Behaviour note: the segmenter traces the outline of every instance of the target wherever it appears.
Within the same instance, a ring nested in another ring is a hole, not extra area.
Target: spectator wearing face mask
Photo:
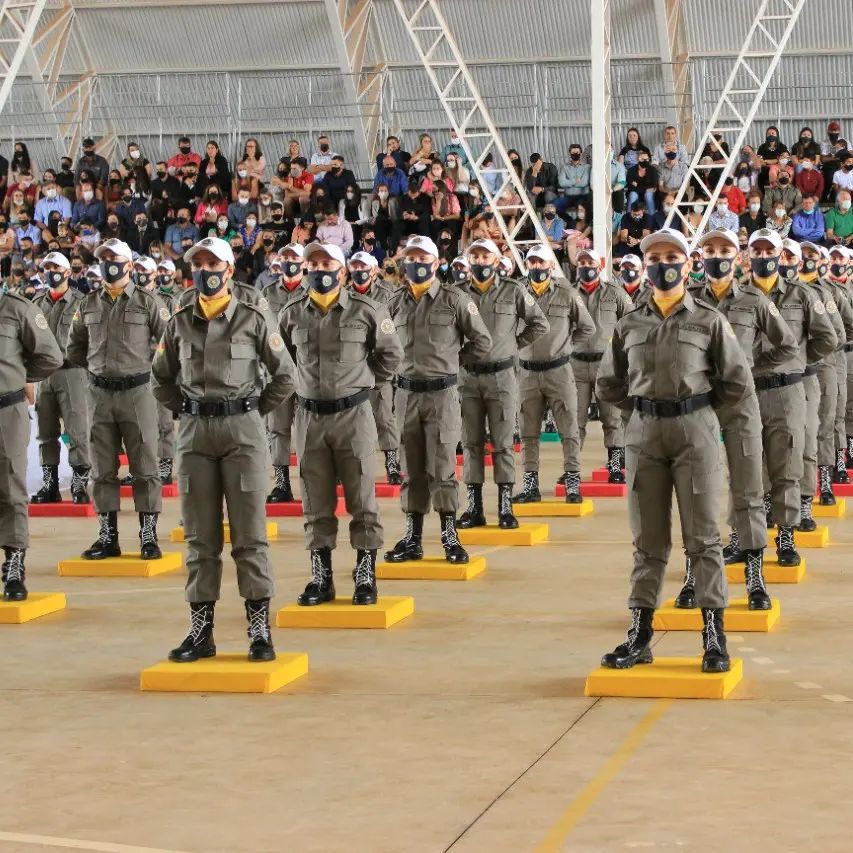
[[[677,193],[688,173],[688,164],[678,159],[678,148],[674,145],[667,145],[662,152],[663,158],[657,167],[658,177],[658,189],[662,194]]]
[[[337,208],[331,204],[326,208],[324,221],[318,226],[316,234],[317,240],[324,243],[329,243],[339,247],[346,257],[350,254],[353,244],[353,232],[349,222],[339,216]]]
[[[11,258],[15,243],[15,229],[11,228],[5,214],[0,214],[0,276],[8,276],[11,265]]]
[[[458,198],[468,193],[470,182],[470,173],[468,169],[455,154],[449,153],[445,160],[445,176],[451,183]]]
[[[792,146],[791,153],[794,165],[798,170],[804,157],[809,156],[813,163],[820,163],[820,147],[814,138],[813,130],[807,126],[801,129],[799,134],[798,141]]]
[[[770,166],[777,165],[781,155],[789,153],[787,146],[780,141],[778,128],[775,126],[769,126],[766,131],[765,141],[757,150],[757,155],[762,159],[762,167],[758,179],[758,186],[762,188],[766,187],[770,181]]]
[[[565,231],[565,221],[557,214],[556,204],[546,204],[542,213],[542,226],[547,236],[552,249],[556,252],[562,250]]]
[[[340,219],[348,221],[353,231],[354,244],[358,243],[362,228],[368,220],[369,214],[369,206],[366,200],[362,199],[361,191],[356,183],[352,182],[345,187],[344,196],[338,203],[338,214]],[[328,185],[329,176],[325,181]]]
[[[167,162],[167,168],[170,174],[180,177],[188,165],[193,164],[197,170],[201,163],[201,156],[192,150],[191,141],[188,136],[183,136],[178,139],[178,153],[172,156]]]
[[[839,156],[840,167],[834,174],[832,178],[833,186],[837,194],[841,190],[853,191],[853,151],[843,151]]]
[[[675,203],[676,196],[676,192],[670,192],[664,198],[661,206],[651,218],[652,230],[656,231],[665,227],[666,220],[671,210]],[[680,223],[679,217],[675,217],[672,226],[677,229]]]
[[[198,228],[190,221],[190,210],[186,207],[182,207],[177,212],[176,222],[167,228],[164,238],[165,249],[168,257],[177,263],[177,259],[182,258],[185,249],[184,245],[188,243],[191,248],[198,240]]]
[[[198,166],[194,163],[190,162],[185,165],[182,171],[183,175],[180,188],[177,194],[177,201],[180,206],[188,207],[192,216],[201,198],[203,191],[203,187],[198,178]]]
[[[317,150],[312,154],[307,171],[312,175],[315,183],[322,183],[332,166],[332,156],[330,138],[325,134],[321,134],[317,140]]]
[[[736,232],[739,226],[739,222],[737,214],[730,210],[728,199],[721,195],[716,202],[715,207],[709,218],[706,231],[725,230]]]
[[[262,228],[258,225],[257,215],[256,212],[249,212],[246,216],[244,223],[237,228],[237,232],[241,238],[244,249],[250,252],[254,250],[259,242]]]
[[[304,212],[305,218],[310,218],[319,224],[325,218],[325,214],[328,201],[325,188],[322,183],[318,184],[316,182],[312,187],[309,200]]]
[[[129,188],[125,187],[122,191],[121,200],[115,207],[115,213],[119,220],[121,227],[126,230],[131,229],[134,225],[135,219],[138,214],[146,212],[146,204],[143,198],[134,196]]]
[[[264,227],[261,231],[253,253],[253,275],[255,287],[261,289],[272,283],[280,275],[280,271],[273,276],[270,272],[270,265],[277,256],[275,245],[275,234]]]
[[[107,160],[95,152],[95,141],[91,138],[85,138],[82,144],[82,154],[77,163],[75,174],[75,183],[78,191],[76,196],[80,199],[81,186],[84,181],[82,173],[86,171],[90,173],[95,184],[104,188],[107,184],[110,170]]]
[[[569,148],[569,160],[561,167],[558,177],[558,185],[564,194],[555,201],[556,212],[561,215],[570,205],[587,202],[590,191],[591,166],[582,162],[582,148],[578,143],[572,143]]]
[[[219,144],[214,140],[209,140],[206,145],[204,159],[200,162],[199,173],[206,187],[216,185],[219,189],[223,199],[228,199],[230,195],[232,178],[231,170],[228,161],[222,153]]]
[[[330,169],[324,176],[323,183],[330,201],[337,206],[345,197],[347,186],[356,183],[356,179],[352,171],[345,167],[344,157],[339,154],[334,154],[330,162]]]
[[[663,141],[656,146],[651,157],[652,164],[659,167],[662,166],[669,152],[674,150],[676,154],[675,160],[679,163],[683,163],[685,166],[689,165],[690,159],[686,146],[677,140],[677,129],[673,126],[667,126],[664,130],[664,136]]]
[[[32,246],[39,246],[42,240],[41,229],[31,222],[30,214],[23,214],[19,219],[18,225],[15,231],[15,248],[20,250],[23,239],[30,239]]]
[[[627,200],[629,207],[638,199],[644,200],[646,210],[650,217],[654,215],[656,208],[655,196],[660,180],[658,172],[650,162],[650,155],[644,151],[639,154],[636,166],[628,169],[626,186],[628,194]]]
[[[375,230],[377,241],[384,248],[389,248],[393,229],[392,225],[399,217],[398,199],[391,197],[389,187],[382,182],[376,186],[371,201],[369,221]]]
[[[150,189],[150,183],[153,176],[153,169],[150,161],[143,156],[137,143],[130,141],[127,145],[127,156],[120,162],[119,167],[122,178],[127,182],[132,178],[143,193],[148,193]]]
[[[468,160],[464,148],[459,139],[459,136],[452,127],[449,132],[450,136],[450,141],[443,146],[440,156],[441,161],[445,163],[450,156],[454,156],[464,167],[468,167]]]
[[[408,186],[408,179],[404,171],[396,166],[393,156],[389,154],[383,158],[382,167],[374,177],[373,188],[374,193],[377,193],[380,184],[385,186],[388,191],[390,196],[398,198],[406,193]]]
[[[742,241],[748,240],[752,233],[765,227],[766,221],[766,216],[762,209],[762,198],[761,194],[758,190],[754,190],[747,196],[747,205],[746,209],[739,217],[738,229],[739,239]]]
[[[555,200],[557,196],[557,185],[558,175],[556,166],[552,163],[545,161],[538,152],[530,155],[530,165],[524,175],[524,184],[535,208],[541,208]]]
[[[357,250],[369,254],[374,257],[379,265],[383,265],[386,255],[383,247],[377,238],[375,230],[369,227],[362,228],[362,235],[360,243],[356,243]]]
[[[73,162],[70,157],[63,157],[61,160],[60,169],[56,174],[56,181],[62,192],[72,202],[77,199],[74,190],[74,181]]]
[[[818,243],[823,241],[825,233],[825,223],[823,214],[817,205],[819,200],[813,195],[804,195],[802,202],[802,208],[793,215],[790,232],[790,236],[799,242],[806,241]]]
[[[803,197],[807,195],[815,195],[819,200],[824,196],[825,184],[823,174],[819,168],[815,168],[817,162],[811,153],[804,153],[800,159],[798,171],[796,172],[794,180],[796,188],[800,191]]]
[[[386,140],[386,149],[376,155],[376,169],[379,171],[384,168],[384,163],[385,157],[390,155],[395,162],[395,166],[407,173],[411,158],[410,152],[404,151],[401,147],[401,143],[398,137],[394,135],[389,135]]]
[[[104,191],[104,199],[108,213],[115,209],[115,206],[120,202],[123,186],[120,174],[116,168],[110,171],[106,187]]]
[[[90,219],[83,219],[79,226],[76,246],[85,256],[89,261],[95,248],[101,241],[101,236],[98,228]]]
[[[314,241],[316,232],[316,223],[312,220],[303,219],[295,225],[290,237],[289,243],[296,243],[305,246]]]
[[[640,254],[640,244],[643,238],[651,233],[651,224],[646,209],[645,203],[640,199],[631,204],[630,213],[622,217],[618,234],[618,242],[614,252],[615,257],[621,257],[627,254]]]
[[[30,209],[34,208],[38,195],[39,188],[33,180],[32,176],[28,171],[23,171],[18,176],[17,180],[10,185],[8,189],[8,193],[4,202],[4,207],[8,212],[10,205],[10,200],[17,195],[22,196],[23,201]]]
[[[276,247],[281,248],[289,242],[289,238],[294,226],[294,222],[285,216],[283,203],[279,201],[272,201],[270,208],[270,220],[263,226],[274,233],[276,238]]]
[[[124,241],[124,227],[117,215],[114,213],[108,213],[105,225],[102,231],[103,240],[116,239]]]
[[[126,232],[126,242],[133,252],[143,255],[149,255],[153,243],[160,242],[160,230],[156,223],[151,222],[147,213],[143,210],[136,214],[132,227],[128,228]]]
[[[767,214],[766,228],[775,231],[783,240],[789,236],[792,221],[786,209],[781,202],[776,201],[773,206],[771,211]]]
[[[231,200],[236,201],[241,193],[246,193],[254,201],[259,197],[260,185],[257,179],[251,173],[250,168],[248,163],[241,161],[237,165],[233,176],[231,190]]]
[[[227,216],[228,210],[228,205],[219,186],[214,184],[208,186],[197,208],[194,218],[195,225],[199,226],[200,231],[215,225],[220,216]]]
[[[494,170],[494,159],[492,154],[488,153],[483,160],[480,172],[480,177],[481,181],[493,197],[498,191],[503,181],[503,175],[498,171]],[[464,204],[464,194],[459,190],[461,197],[460,201]],[[469,191],[471,179],[469,174],[468,184]]]
[[[833,189],[832,178],[839,165],[836,146],[841,138],[841,124],[834,120],[829,122],[827,129],[827,136],[820,146],[820,169],[824,179],[824,195],[822,200],[827,201]]]
[[[265,226],[270,222],[272,214],[272,195],[270,191],[264,188],[260,191],[257,203],[258,220],[260,225]]]
[[[592,248],[592,223],[588,205],[584,204],[579,204],[576,210],[572,211],[564,234],[565,251],[570,264],[576,267],[578,254],[583,250]]]
[[[206,234],[203,229],[199,232],[208,237],[216,237],[224,240],[230,243],[232,239],[235,235],[239,236],[236,228],[231,225],[226,214],[222,214],[218,218],[215,224],[207,227]]]
[[[242,226],[245,222],[247,217],[250,213],[256,216],[257,212],[256,205],[251,199],[248,189],[244,188],[238,194],[236,198],[227,208],[227,216],[230,222],[237,227]]]
[[[399,218],[392,221],[391,245],[396,248],[404,237],[415,235],[430,236],[430,230],[432,206],[430,197],[421,191],[421,180],[417,177],[410,177],[408,190],[399,201]]]
[[[444,230],[448,230],[455,237],[461,233],[461,208],[458,197],[440,180],[435,186],[432,195],[432,219],[431,232],[433,239],[437,240],[439,234]]]
[[[780,205],[785,208],[786,212],[790,212],[801,205],[803,194],[793,185],[788,170],[779,172],[777,185],[767,187],[764,194],[763,207],[765,214],[769,216],[771,211],[775,210],[776,206]]]
[[[259,184],[263,183],[265,179],[266,163],[265,157],[262,153],[257,139],[252,137],[247,139],[245,143],[241,161],[247,167],[250,177],[256,180]]]
[[[72,207],[68,199],[61,195],[54,181],[43,185],[43,197],[36,203],[34,216],[36,224],[42,227],[47,223],[50,212],[58,213],[60,218],[64,221],[71,221]]]
[[[308,207],[314,183],[314,176],[307,171],[306,164],[303,158],[297,158],[291,161],[289,175],[283,182],[283,200],[285,215],[289,218],[293,219]]]
[[[840,190],[837,194],[835,207],[826,214],[825,221],[826,232],[825,237],[826,245],[831,247],[840,244],[853,248],[853,209],[851,205],[851,192],[847,190]]]
[[[789,153],[780,153],[777,164],[768,168],[769,186],[777,186],[782,173],[787,173],[789,184],[793,184],[796,172]]]
[[[71,271],[69,281],[69,286],[83,294],[89,293],[89,286],[86,277],[86,267],[81,256],[72,254],[70,260]]]
[[[728,177],[725,180],[723,189],[719,198],[725,198],[728,202],[729,210],[738,217],[746,208],[747,204],[745,195],[736,184],[733,177]]]
[[[73,205],[72,214],[72,225],[76,227],[84,220],[89,220],[98,230],[103,226],[106,216],[106,210],[103,201],[95,197],[94,186],[89,183],[84,183],[78,188],[80,192],[80,199]]]

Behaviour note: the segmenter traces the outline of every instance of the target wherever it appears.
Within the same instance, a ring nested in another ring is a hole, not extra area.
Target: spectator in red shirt
[[[796,188],[800,190],[803,198],[809,195],[815,195],[819,200],[823,195],[825,182],[824,177],[820,169],[815,168],[815,156],[809,153],[804,153],[800,160],[800,168],[796,173],[794,180]]]
[[[730,177],[726,179],[724,188],[721,193],[721,197],[725,197],[728,201],[729,205],[729,210],[738,216],[746,210],[747,205],[746,198],[743,193],[735,183],[733,178]]]
[[[197,207],[194,219],[196,225],[200,226],[200,233],[206,233],[208,228],[215,227],[220,216],[227,216],[228,208],[228,202],[223,196],[221,188],[215,184],[209,184],[201,200]]]
[[[305,210],[309,202],[312,186],[314,182],[314,177],[307,169],[307,163],[304,158],[298,157],[291,161],[290,173],[283,182],[283,202],[286,216],[292,220],[301,212]]]
[[[184,167],[191,163],[195,164],[199,168],[201,164],[201,156],[197,153],[192,151],[190,138],[186,136],[182,136],[178,141],[178,145],[179,153],[170,158],[167,162],[167,167],[171,175],[182,175],[182,171]]]
[[[18,181],[9,186],[7,195],[7,199],[11,199],[12,195],[17,191],[23,194],[25,204],[32,209],[35,205],[38,195],[39,186],[33,180],[32,174],[23,169],[18,176]],[[8,210],[8,203],[5,208]]]

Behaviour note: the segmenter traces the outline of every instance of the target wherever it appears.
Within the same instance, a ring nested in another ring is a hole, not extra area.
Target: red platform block
[[[375,493],[377,497],[384,498],[399,498],[401,487],[397,485],[391,485],[386,482],[375,482]],[[339,498],[343,498],[344,494],[343,486],[340,483],[336,488],[336,492]]]
[[[291,502],[266,504],[266,515],[268,518],[289,517],[302,517],[304,514],[302,501],[297,499]],[[336,505],[335,512],[336,515],[342,515],[346,514],[346,506],[343,498],[339,498]]]
[[[833,483],[832,488],[833,494],[837,497],[853,497],[853,483],[841,484]]]
[[[493,460],[491,454],[487,453],[484,457],[484,464],[487,468],[493,466]],[[464,455],[457,455],[457,466],[460,466],[464,465]]]
[[[520,442],[514,443],[513,448],[514,452],[521,452],[522,446]],[[494,450],[494,446],[492,442],[486,442],[486,449],[490,454]]]
[[[35,504],[30,504],[28,510],[29,517],[82,517],[91,518],[96,516],[96,512],[92,503],[86,504],[74,504],[70,502],[63,502],[61,503]]]
[[[178,497],[179,493],[177,484],[173,484],[167,485],[163,485],[161,492],[163,498],[171,498]],[[133,486],[120,486],[120,495],[124,498],[133,498]]]
[[[609,469],[605,467],[592,470],[592,483],[607,483],[609,476]],[[625,469],[622,469],[623,477],[626,473]]]
[[[291,453],[289,459],[289,466],[294,467],[298,465],[298,461],[297,456],[295,453]]]
[[[615,498],[621,498],[627,496],[627,486],[623,484],[615,484],[592,482],[586,481],[581,483],[580,489],[582,497],[587,498],[595,497],[600,498],[610,497]],[[555,486],[554,493],[556,497],[565,497],[565,487],[562,483]]]
[[[119,466],[127,466],[129,463],[128,459],[127,454],[119,454],[118,458],[119,462]]]

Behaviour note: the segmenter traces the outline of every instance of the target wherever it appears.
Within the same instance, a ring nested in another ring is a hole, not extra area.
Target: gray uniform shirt
[[[587,310],[595,326],[595,333],[580,342],[574,351],[586,353],[603,353],[618,321],[623,316],[634,309],[634,304],[622,288],[610,283],[601,282],[591,294],[579,286],[575,292]]]
[[[833,296],[836,305],[844,328],[844,338],[839,341],[838,349],[842,349],[845,343],[853,343],[853,304],[851,301],[849,292],[843,284],[835,282],[831,280],[825,280],[824,284]]]
[[[50,297],[48,289],[40,293],[33,299],[33,303],[43,314],[46,318],[50,329],[57,341],[64,356],[73,317],[85,296],[73,288],[69,287],[55,303]]]
[[[526,361],[549,361],[567,355],[595,335],[596,327],[589,313],[578,295],[569,284],[561,281],[552,281],[551,285],[538,297],[528,284],[528,294],[535,299],[539,308],[547,317],[549,324],[548,332],[529,345],[520,350],[519,357]]]
[[[281,280],[267,286],[263,290],[261,294],[268,302],[270,311],[273,317],[278,318],[281,311],[288,302],[301,293],[306,291],[306,284],[304,276],[293,290],[288,290],[281,284]]]
[[[9,293],[0,295],[0,395],[22,390],[28,381],[38,381],[46,378],[58,369],[63,363],[62,353],[43,313],[26,298]]]
[[[380,279],[376,279],[367,292],[363,294],[359,294],[387,307],[396,292],[395,289]],[[349,288],[352,293],[358,293],[351,285]]]

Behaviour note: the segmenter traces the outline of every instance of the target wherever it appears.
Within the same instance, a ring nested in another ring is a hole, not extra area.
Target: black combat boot
[[[378,596],[376,580],[376,550],[366,550],[358,549],[357,554],[357,562],[353,573],[355,586],[352,601],[353,605],[369,605],[376,604]]]
[[[249,662],[268,662],[276,659],[276,654],[273,646],[269,621],[269,597],[255,600],[245,600],[245,606],[246,616],[248,624],[247,633],[250,643],[248,658]]]
[[[812,496],[801,496],[801,511],[800,522],[797,529],[803,532],[811,532],[817,530],[817,525],[812,515],[812,504],[813,500]]]
[[[88,488],[90,467],[86,466],[74,466],[72,469],[72,477],[70,489],[73,504],[89,504],[91,500],[87,490]]]
[[[703,608],[702,612],[704,628],[702,633],[704,653],[702,663],[702,671],[706,673],[720,673],[730,671],[730,660],[727,650],[724,628],[724,610],[720,608]]]
[[[39,491],[30,498],[30,502],[34,504],[57,503],[61,502],[62,498],[59,487],[58,466],[42,466],[43,483]]]
[[[565,502],[571,504],[581,504],[583,500],[580,489],[580,472],[565,472],[563,480],[566,489]]]
[[[774,527],[775,523],[772,516],[772,497],[770,492],[764,494],[763,499],[766,523],[767,529]]]
[[[518,529],[519,523],[513,512],[512,501],[512,484],[503,483],[505,484],[498,484],[498,525],[500,529]]]
[[[399,464],[397,450],[388,450],[384,451],[386,472],[386,480],[389,485],[402,485],[402,476]]]
[[[697,605],[695,595],[695,578],[692,567],[692,562],[690,557],[686,557],[685,577],[682,588],[674,602],[675,607],[681,609],[695,609]]]
[[[96,560],[121,556],[121,550],[119,546],[119,537],[117,525],[117,512],[113,511],[105,513],[99,513],[99,534],[97,539],[90,548],[83,552],[82,557],[85,559]]]
[[[625,477],[622,471],[622,449],[617,447],[608,448],[608,461],[607,465],[608,471],[608,483],[615,484],[625,484]]]
[[[745,581],[748,598],[748,606],[750,610],[769,610],[772,606],[771,598],[768,593],[763,575],[763,549],[746,550]]]
[[[729,544],[723,548],[722,553],[725,565],[744,562],[746,557],[740,547],[739,536],[737,529],[733,527],[730,535]]]
[[[441,541],[445,551],[446,561],[453,564],[466,564],[470,561],[468,554],[462,546],[458,538],[456,530],[456,521],[454,513],[440,513],[441,533]]]
[[[129,474],[120,480],[120,486],[133,486],[135,480],[133,474]]]
[[[162,485],[173,485],[173,458],[159,458],[158,468],[158,472]]]
[[[631,624],[628,629],[625,642],[617,646],[613,651],[602,656],[601,665],[606,668],[623,669],[631,668],[636,664],[646,664],[654,662],[650,645],[654,632],[652,627],[654,608],[631,607]]]
[[[216,648],[213,636],[215,601],[206,602],[190,603],[190,609],[191,623],[189,632],[181,644],[169,653],[169,660],[174,662],[185,663],[193,662],[201,658],[208,658],[216,656]]]
[[[484,514],[482,494],[482,484],[471,484],[467,486],[468,500],[467,508],[460,518],[457,526],[461,529],[467,529],[486,525],[486,519]]]
[[[549,406],[545,412],[544,423],[544,432],[550,434],[556,434],[558,430],[556,424],[553,414]]]
[[[833,482],[837,484],[846,484],[850,483],[850,478],[847,471],[847,467],[846,454],[844,448],[836,449],[836,463],[833,475]]]
[[[273,489],[266,499],[266,503],[277,503],[292,502],[294,498],[289,476],[289,467],[286,465],[274,465],[274,471],[275,483]]]
[[[520,503],[526,503],[541,502],[541,493],[539,487],[538,471],[523,472],[523,481],[521,491],[512,498],[513,502]]]
[[[297,597],[297,604],[301,606],[313,606],[335,600],[335,591],[332,567],[332,557],[330,548],[326,547],[310,551],[312,578],[303,592]]]
[[[837,504],[832,489],[832,466],[818,466],[819,480],[819,503],[823,506],[831,506]]]
[[[25,550],[4,546],[5,560],[2,565],[2,581],[4,585],[3,596],[3,601],[23,601],[27,599],[28,593],[25,584]]]
[[[139,514],[140,531],[139,529],[140,549],[140,555],[142,559],[149,560],[161,559],[162,554],[158,541],[157,527],[158,519],[158,513],[149,513],[143,512]]]
[[[779,525],[778,534],[775,538],[775,543],[777,547],[777,556],[779,565],[785,567],[794,567],[799,566],[801,561],[800,556],[794,546],[794,528],[791,526],[783,526]]]
[[[594,401],[590,403],[588,411],[588,421],[593,422],[601,420],[600,415],[600,411],[597,402]]]
[[[420,513],[406,512],[406,528],[403,539],[399,540],[391,551],[385,552],[385,560],[396,563],[421,560],[423,556],[422,540],[423,522],[423,515]]]

